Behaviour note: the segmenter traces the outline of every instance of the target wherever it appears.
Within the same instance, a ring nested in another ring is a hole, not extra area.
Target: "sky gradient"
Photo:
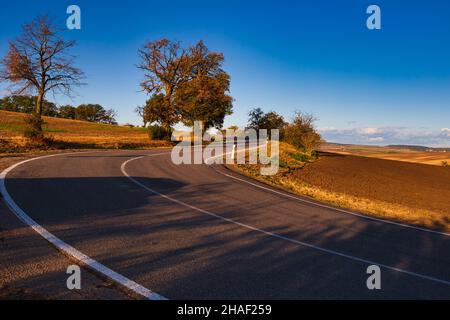
[[[136,106],[144,103],[147,97],[138,87],[143,74],[135,67],[138,62],[137,49],[147,41],[166,37],[190,45],[202,38],[210,49],[223,52],[226,58],[225,70],[230,73],[232,81],[231,94],[235,99],[233,115],[226,118],[225,125],[246,125],[248,111],[254,107],[277,111],[289,120],[296,109],[314,114],[318,118],[317,125],[326,139],[333,142],[373,144],[415,144],[450,147],[450,2],[445,0],[415,1],[366,1],[362,0],[270,1],[128,1],[123,4],[113,1],[10,1],[2,3],[0,14],[0,57],[7,51],[7,41],[20,34],[21,25],[39,14],[50,14],[65,26],[67,5],[78,4],[82,13],[82,30],[66,32],[66,37],[77,40],[78,44],[73,52],[77,57],[77,64],[87,75],[87,85],[77,90],[78,95],[72,100],[62,97],[47,97],[59,104],[97,103],[118,110],[120,123],[140,123],[139,119],[133,111]],[[371,31],[366,28],[366,8],[371,4],[379,4],[382,14],[382,29]],[[6,94],[5,85],[0,84],[1,95]]]

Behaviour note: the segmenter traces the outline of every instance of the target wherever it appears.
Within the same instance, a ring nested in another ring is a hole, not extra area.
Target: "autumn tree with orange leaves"
[[[175,96],[175,102],[180,111],[181,117],[181,121],[188,126],[193,126],[194,121],[202,121],[204,131],[214,126],[217,130],[222,128],[225,115],[232,115],[233,99],[228,93],[230,89],[230,76],[221,68],[225,58],[222,53],[210,52],[203,42],[201,41],[194,46],[190,48],[190,58],[192,62],[191,78],[187,81],[181,84]]]
[[[170,134],[172,125],[182,121],[185,125],[192,126],[194,121],[202,121],[205,129],[213,126],[219,128],[223,125],[224,116],[232,113],[232,98],[228,95],[230,84],[230,76],[221,68],[224,60],[223,54],[209,51],[202,41],[188,48],[183,48],[179,42],[174,42],[167,39],[163,39],[149,42],[138,51],[141,61],[138,67],[144,71],[144,79],[141,83],[142,89],[152,95],[141,111],[145,122],[155,122],[159,124]]]

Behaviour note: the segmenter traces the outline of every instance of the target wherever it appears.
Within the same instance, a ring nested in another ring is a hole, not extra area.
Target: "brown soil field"
[[[306,183],[323,189],[364,198],[373,199],[403,205],[410,207],[441,212],[447,214],[447,218],[450,223],[450,168],[387,160],[364,157],[323,153],[318,160],[305,166],[303,169],[295,171],[290,178],[298,179]]]
[[[229,168],[266,183],[293,193],[309,197],[335,206],[353,210],[367,215],[442,231],[450,232],[450,167],[437,166],[359,156],[347,155],[325,152],[320,152],[318,158],[309,158],[301,157],[301,151],[285,144],[280,144],[280,168],[277,174],[272,176],[263,176],[259,174],[260,165],[233,165]]]
[[[442,166],[442,161],[446,161],[450,164],[450,152],[411,152],[409,153],[400,153],[396,154],[386,153],[381,153],[373,156],[373,157],[383,159],[401,161],[417,163],[433,165]]]
[[[400,161],[425,164],[440,166],[442,166],[443,161],[447,161],[450,165],[450,152],[438,151],[420,151],[391,147],[366,146],[356,145],[334,145],[326,144],[320,147],[320,151],[349,155],[353,155]]]

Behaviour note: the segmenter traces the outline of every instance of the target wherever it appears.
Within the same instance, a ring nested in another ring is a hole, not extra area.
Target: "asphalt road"
[[[7,190],[18,206],[43,227],[78,250],[124,276],[169,299],[346,299],[351,298],[374,299],[384,298],[429,299],[450,299],[450,236],[438,234],[367,219],[303,201],[301,197],[295,198],[233,173],[221,166],[191,165],[175,166],[170,159],[170,151],[113,151],[72,154],[46,158],[25,163],[11,171],[6,178]],[[367,276],[366,269],[371,264],[381,265],[381,290],[369,290],[366,285]]]

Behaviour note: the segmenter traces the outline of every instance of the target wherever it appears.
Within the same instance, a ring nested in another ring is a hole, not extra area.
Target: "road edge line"
[[[0,174],[0,191],[6,204],[13,213],[23,222],[31,228],[52,245],[69,257],[73,259],[82,265],[98,273],[124,288],[149,300],[166,300],[168,299],[152,291],[120,274],[91,258],[63,241],[44,228],[35,221],[24,211],[17,205],[8,192],[6,188],[6,175],[10,172],[21,165],[35,160],[59,156],[75,154],[102,152],[100,151],[87,151],[85,152],[78,152],[62,153],[42,156],[24,160],[12,165],[4,170]]]
[[[121,170],[124,176],[145,190],[180,205],[188,208],[208,215],[217,218],[226,222],[234,224],[250,230],[264,234],[268,236],[272,237],[319,251],[332,255],[370,265],[376,265],[385,269],[415,277],[425,280],[431,281],[445,285],[450,287],[450,281],[402,269],[373,261],[367,259],[361,258],[330,249],[322,247],[302,241],[298,240],[269,231],[252,226],[220,215],[207,210],[202,209],[152,189],[137,180],[127,173],[125,169],[128,163],[147,157],[145,156],[140,156],[124,161],[121,166]]]
[[[348,210],[344,208],[334,207],[321,202],[320,200],[310,199],[312,200],[305,199],[300,195],[288,192],[280,188],[275,187],[234,170],[229,169],[225,164],[225,168],[243,177],[242,179],[215,169],[214,170],[219,174],[227,177],[253,186],[297,201],[336,211],[368,220],[394,225],[398,227],[406,228],[439,235],[450,237],[450,233],[434,230],[424,227],[417,226],[370,216]],[[205,165],[212,167],[213,163],[209,163],[209,160],[222,156],[230,154],[230,152],[219,155],[215,155],[205,160]],[[247,150],[257,149],[261,146],[258,146]],[[254,181],[256,182],[247,181],[243,178]],[[266,185],[264,187],[260,184]]]

